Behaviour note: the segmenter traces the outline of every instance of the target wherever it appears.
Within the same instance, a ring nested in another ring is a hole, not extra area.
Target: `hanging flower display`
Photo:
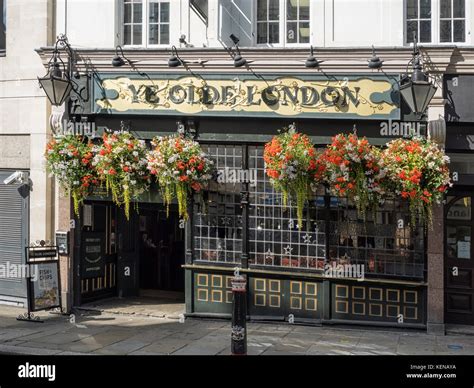
[[[125,214],[128,220],[129,216],[130,202],[148,189],[150,181],[150,176],[147,170],[147,149],[144,141],[136,139],[130,132],[118,131],[111,133],[104,133],[102,138],[103,144],[94,147],[94,155],[93,164],[96,168],[101,181],[105,182],[107,191],[111,192],[113,201],[119,206],[124,205]]]
[[[431,227],[432,203],[442,203],[445,191],[452,185],[449,173],[449,157],[432,141],[419,137],[409,139],[399,139],[393,140],[387,144],[387,148],[382,152],[382,159],[387,168],[390,188],[397,195],[410,201],[411,225],[415,225],[417,214],[426,219]]]
[[[153,149],[148,155],[148,169],[151,174],[155,176],[158,183],[161,189],[164,200],[167,206],[167,212],[174,197],[178,199],[179,215],[185,219],[188,217],[187,208],[187,197],[188,193],[199,192],[208,181],[212,178],[211,171],[213,163],[202,150],[199,143],[180,135],[174,135],[165,137],[157,137],[152,141]]]
[[[94,169],[92,167],[93,152],[92,145],[86,142],[82,136],[72,135],[62,136],[64,137],[53,138],[47,145],[45,154],[47,170],[56,177],[62,189],[72,197],[75,214],[79,216],[79,207],[94,186],[98,184],[98,179]]]
[[[377,203],[381,201],[384,193],[384,187],[382,184],[386,174],[386,170],[380,162],[380,151],[376,148],[371,146],[366,138],[360,138],[355,134],[339,134],[333,138],[331,144],[327,146],[326,150],[322,157],[325,167],[326,178],[334,195],[341,196],[346,196],[353,201],[356,206],[359,213],[363,215],[368,208],[373,208]]]
[[[324,170],[324,166],[320,163],[315,149],[308,136],[298,133],[293,128],[288,131],[273,137],[273,139],[265,145],[264,153],[265,169],[271,183],[276,190],[281,192],[283,197],[283,205],[286,206],[289,197],[294,196],[296,200],[297,209],[298,227],[301,228],[303,219],[303,210],[305,203],[311,196],[311,185],[322,178]]]

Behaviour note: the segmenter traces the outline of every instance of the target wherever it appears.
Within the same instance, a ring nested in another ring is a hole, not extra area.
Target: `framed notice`
[[[30,294],[30,305],[31,311],[38,311],[61,307],[60,296],[59,263],[58,260],[50,260],[33,263],[30,263],[30,276],[29,280]]]

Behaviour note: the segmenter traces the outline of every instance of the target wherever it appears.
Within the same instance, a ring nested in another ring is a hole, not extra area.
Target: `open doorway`
[[[144,205],[140,207],[138,218],[138,248],[139,270],[139,287],[141,296],[159,297],[167,296],[174,298],[184,297],[184,272],[183,268],[185,252],[184,243],[184,228],[180,227],[180,221],[177,205],[170,205],[168,216],[164,207],[148,206]]]

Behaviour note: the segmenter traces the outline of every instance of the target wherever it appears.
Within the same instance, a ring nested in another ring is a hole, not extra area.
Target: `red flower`
[[[188,181],[189,178],[187,177],[189,176],[183,175],[179,177],[179,179],[181,182],[185,182]]]

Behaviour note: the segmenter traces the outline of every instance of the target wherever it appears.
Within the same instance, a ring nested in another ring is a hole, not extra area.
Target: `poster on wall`
[[[31,310],[36,311],[60,307],[60,293],[58,267],[58,261],[49,261],[30,264],[31,272],[32,275],[30,279],[31,295]]]

